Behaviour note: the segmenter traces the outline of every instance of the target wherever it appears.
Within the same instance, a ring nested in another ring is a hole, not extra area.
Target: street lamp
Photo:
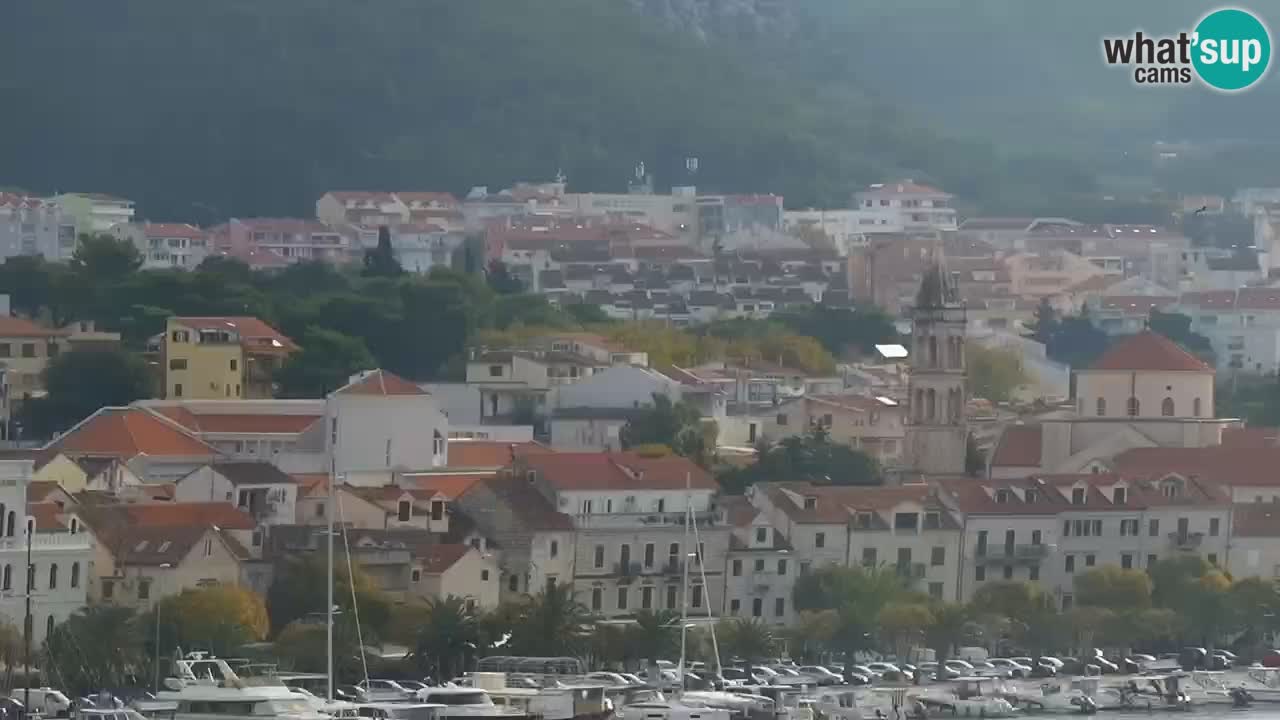
[[[155,602],[155,662],[153,670],[153,692],[158,693],[159,686],[160,662],[160,631],[161,609],[161,599],[158,595]],[[172,564],[168,563],[162,563],[159,567],[160,570],[166,570],[172,568]]]

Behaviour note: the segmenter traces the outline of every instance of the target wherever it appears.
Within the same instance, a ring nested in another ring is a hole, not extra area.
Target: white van
[[[29,694],[30,702],[26,705],[34,713],[38,713],[47,718],[64,718],[69,716],[71,705],[70,699],[59,690],[48,687],[26,689],[18,687],[10,691],[9,696],[21,702],[25,700]]]
[[[985,648],[979,647],[959,647],[956,657],[970,663],[977,662],[984,662],[988,660],[989,654]]]

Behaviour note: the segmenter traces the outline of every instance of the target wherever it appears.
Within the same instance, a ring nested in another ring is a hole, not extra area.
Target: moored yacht
[[[473,717],[518,718],[527,716],[528,713],[517,708],[496,705],[489,693],[484,688],[446,685],[444,686],[431,686],[416,692],[417,702],[441,706],[438,713],[440,718]]]
[[[176,703],[176,720],[260,720],[277,717],[281,720],[326,720],[329,716],[317,711],[303,698],[272,678],[258,677],[251,684],[241,679],[224,660],[199,655],[174,661],[174,676],[165,680],[163,689],[156,694],[158,700]]]
[[[1001,718],[1015,716],[1018,712],[1004,696],[1008,691],[1000,679],[989,677],[970,676],[956,679],[952,690],[931,689],[907,693],[908,698],[920,702],[927,709],[945,710],[950,714],[961,717]]]

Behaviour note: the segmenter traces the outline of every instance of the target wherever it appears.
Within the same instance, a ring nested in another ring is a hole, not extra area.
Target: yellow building
[[[249,317],[170,317],[167,323],[163,342],[164,394],[166,398],[223,399],[240,398],[269,398],[273,396],[273,374],[286,357],[298,348],[294,342],[257,318]]]

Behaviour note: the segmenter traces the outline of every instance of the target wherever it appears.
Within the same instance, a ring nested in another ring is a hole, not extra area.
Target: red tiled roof
[[[140,408],[104,408],[47,445],[46,449],[73,455],[78,454],[103,455],[127,459],[142,454],[161,457],[211,457],[219,455],[217,450],[174,424]]]
[[[62,489],[59,483],[55,481],[36,481],[34,480],[29,482],[27,489],[27,499],[29,503],[42,503],[50,496]]]
[[[1238,504],[1234,506],[1232,522],[1232,537],[1264,537],[1273,538],[1280,537],[1280,502]]]
[[[438,574],[447,570],[459,561],[472,549],[469,545],[461,544],[436,544],[429,547],[417,557],[424,571],[429,574]]]
[[[311,497],[324,495],[327,491],[329,476],[325,473],[296,473],[291,475],[294,480],[299,486],[299,497]]]
[[[281,414],[204,414],[198,416],[199,430],[206,433],[294,434],[298,434],[308,429],[320,419],[321,415]]]
[[[794,522],[814,524],[843,524],[856,512],[885,512],[905,502],[912,502],[932,506],[938,504],[930,499],[931,488],[923,483],[891,487],[873,486],[840,486],[816,485],[806,482],[764,483],[756,488],[767,493],[772,503],[790,517]],[[805,507],[805,498],[814,499],[813,507]]]
[[[1214,290],[1212,291],[1191,292],[1183,293],[1180,299],[1180,304],[1206,309],[1230,309],[1235,307],[1236,301],[1236,290]]]
[[[468,440],[449,440],[448,447],[448,467],[459,468],[499,468],[508,466],[518,457],[528,454],[542,454],[555,452],[553,449],[534,441],[513,443],[509,442]]]
[[[1083,293],[1104,290],[1124,280],[1123,276],[1115,275],[1098,274],[1088,278],[1067,288],[1066,291],[1073,293]]]
[[[458,201],[455,196],[447,192],[430,192],[410,191],[406,192],[398,191],[394,195],[411,208],[414,203],[429,203],[434,202],[451,207],[458,205]]]
[[[528,454],[522,458],[522,464],[528,469],[536,470],[549,483],[558,490],[570,490],[684,489],[688,480],[690,488],[698,490],[718,490],[719,486],[708,472],[691,461],[680,456],[644,457],[634,453],[594,452]]]
[[[129,524],[136,527],[149,527],[216,526],[224,530],[251,530],[255,528],[255,522],[248,513],[227,502],[184,502],[182,503],[147,503],[126,505],[119,508],[127,517]]]
[[[1272,427],[1259,427],[1225,428],[1222,434],[1221,445],[1225,447],[1246,448],[1256,448],[1275,447],[1280,445],[1280,428]]]
[[[999,467],[1038,467],[1041,461],[1042,445],[1042,427],[1038,425],[1012,425],[1005,428],[992,455],[991,465]]]
[[[56,504],[51,502],[47,503],[40,502],[27,504],[27,514],[35,518],[35,525],[38,532],[67,530],[67,526],[61,517],[65,511]]]
[[[726,520],[730,527],[740,528],[749,526],[753,519],[759,514],[759,510],[744,496],[725,496],[718,500],[719,507],[725,514]]]
[[[1157,309],[1171,305],[1177,302],[1178,298],[1171,296],[1154,296],[1144,295],[1122,296],[1109,296],[1100,298],[1100,308],[1108,310],[1130,311],[1142,314],[1150,314],[1151,309]]]
[[[1116,341],[1088,370],[1115,371],[1161,371],[1214,372],[1205,363],[1170,340],[1152,331],[1145,331]]]
[[[416,489],[422,491],[441,494],[452,500],[457,498],[464,494],[475,484],[495,475],[496,473],[454,474],[435,473],[419,474],[406,474],[404,478],[405,484],[410,484]]]
[[[391,396],[412,395],[425,395],[429,394],[417,385],[384,370],[379,369],[368,372],[361,378],[337,390],[334,394]]]
[[[391,202],[393,199],[393,193],[386,191],[329,191],[327,194],[342,202],[351,201]]]
[[[1236,304],[1236,309],[1253,310],[1275,310],[1280,309],[1280,288],[1258,287],[1260,288],[1241,288],[1238,292]]]
[[[205,231],[197,227],[184,223],[154,223],[148,222],[143,225],[143,232],[147,238],[177,238],[200,239],[205,237]]]
[[[1231,486],[1280,487],[1280,475],[1276,475],[1276,468],[1280,467],[1280,447],[1230,447],[1221,445],[1199,448],[1158,447],[1130,449],[1116,456],[1113,463],[1117,471],[1128,476],[1138,476],[1155,479],[1174,473],[1184,477],[1192,476]]]
[[[5,315],[0,317],[0,337],[53,337],[67,335],[65,331],[43,327],[23,318]]]
[[[221,317],[177,317],[173,319],[187,328],[199,330],[234,330],[239,334],[242,346],[247,351],[287,352],[297,350],[298,346],[289,338],[258,318],[245,316],[223,316]]]
[[[945,195],[950,198],[950,195],[934,187],[914,182],[910,179],[873,184],[864,189],[864,192],[878,192]]]

